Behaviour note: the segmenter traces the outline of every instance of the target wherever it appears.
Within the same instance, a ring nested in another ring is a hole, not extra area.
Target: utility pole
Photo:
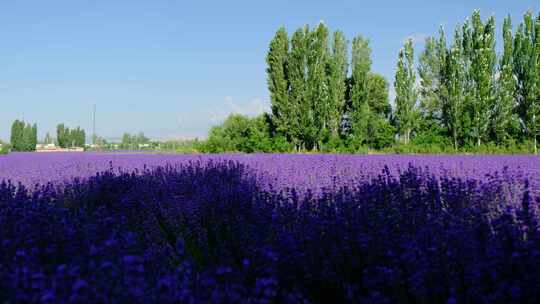
[[[93,107],[93,129],[92,142],[95,146],[96,142],[96,110],[96,104],[94,104]]]

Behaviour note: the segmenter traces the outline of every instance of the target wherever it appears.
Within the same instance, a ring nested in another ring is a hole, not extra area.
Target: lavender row
[[[532,185],[540,185],[540,157],[536,156],[399,156],[373,155],[367,156],[345,155],[290,155],[266,154],[244,155],[240,154],[220,155],[181,155],[86,153],[77,154],[69,153],[34,154],[29,153],[13,153],[0,159],[0,180],[7,179],[30,186],[52,182],[57,183],[68,182],[74,177],[85,179],[98,172],[112,168],[127,172],[167,165],[185,164],[191,161],[232,160],[245,164],[256,171],[257,179],[263,188],[279,191],[294,187],[297,191],[304,192],[308,190],[314,193],[321,193],[323,189],[338,189],[344,186],[353,186],[364,180],[375,177],[387,166],[393,175],[405,169],[411,164],[416,167],[428,168],[434,174],[439,175],[443,174],[461,177],[470,177],[482,180],[486,175],[495,173],[504,174],[511,179],[522,179],[527,176]]]
[[[131,302],[310,303],[345,302],[396,303],[534,303],[540,296],[540,224],[540,199],[526,174],[519,176],[502,169],[500,173],[470,169],[469,176],[459,177],[438,169],[434,171],[409,164],[399,170],[381,162],[382,171],[375,176],[335,189],[321,188],[319,195],[303,195],[294,189],[275,191],[265,188],[254,170],[243,162],[210,158],[197,161],[186,157],[189,163],[175,162],[173,166],[145,168],[133,167],[123,173],[113,169],[60,185],[49,183],[31,190],[5,182],[0,184],[0,298],[4,302],[98,302],[102,303]],[[311,156],[294,159],[278,156],[265,159],[302,167]],[[293,182],[306,178],[297,174]],[[306,175],[320,174],[316,169]]]

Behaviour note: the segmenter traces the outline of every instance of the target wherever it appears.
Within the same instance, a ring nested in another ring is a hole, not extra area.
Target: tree
[[[371,50],[369,46],[369,41],[361,36],[358,36],[353,39],[352,46],[352,75],[350,81],[350,109],[349,109],[351,128],[351,133],[353,141],[358,145],[364,145],[368,137],[367,130],[370,113],[368,98],[369,74],[371,67]]]
[[[250,119],[249,124],[249,134],[247,138],[246,149],[244,152],[250,153],[257,152],[273,152],[273,144],[271,136],[270,123],[271,125],[271,117],[266,113]]]
[[[232,151],[235,149],[233,144],[229,138],[225,137],[223,130],[223,126],[219,125],[220,126],[214,126],[209,130],[208,138],[205,142],[203,146],[203,151],[211,153],[218,153]]]
[[[37,124],[34,123],[31,128],[31,140],[30,142],[31,144],[29,148],[29,151],[35,151],[38,141],[37,136],[38,138],[38,135]]]
[[[389,119],[391,112],[391,106],[389,102],[388,95],[388,89],[389,85],[387,80],[382,75],[374,73],[369,73],[367,79],[367,102],[370,108],[371,112],[385,119]]]
[[[475,139],[477,145],[480,146],[484,138],[488,133],[492,110],[494,108],[495,96],[495,84],[494,79],[496,63],[495,40],[494,30],[495,24],[494,18],[490,17],[485,24],[482,22],[479,11],[475,11],[472,16],[471,25],[471,30],[463,33],[464,38],[470,39],[471,46],[465,54],[469,56],[470,63],[469,78],[471,82],[472,93],[472,97],[470,101],[470,106],[472,122],[472,134]]]
[[[270,44],[268,53],[266,58],[267,66],[267,79],[272,107],[272,119],[278,131],[287,135],[290,139],[295,135],[290,132],[290,126],[294,118],[294,109],[289,99],[289,84],[287,66],[289,47],[288,35],[284,27],[281,27],[276,33]]]
[[[92,136],[92,140],[93,144],[99,147],[107,146],[108,144],[106,140],[102,137],[97,135],[98,134],[93,134]]]
[[[149,138],[145,136],[143,132],[139,132],[135,137],[135,142],[138,144],[147,144],[151,141],[150,140]]]
[[[289,99],[293,115],[289,127],[289,132],[292,141],[296,149],[301,149],[306,147],[307,128],[311,128],[313,118],[311,112],[311,106],[307,94],[307,50],[308,46],[307,42],[309,38],[309,28],[306,26],[294,32],[291,41],[291,48],[288,63],[288,71],[290,87],[290,95]]]
[[[140,146],[143,145],[148,144],[150,143],[150,139],[145,136],[143,132],[140,132],[137,134],[124,133],[122,136],[122,140],[120,145],[121,149],[132,150],[137,150],[142,147]],[[80,137],[79,142],[81,142],[85,136],[84,130],[83,132],[82,130]]]
[[[57,125],[57,141],[59,146],[63,148],[78,147],[84,147],[86,143],[86,134],[84,130],[79,127],[75,128],[76,129],[71,129],[67,127],[62,123],[62,124]]]
[[[514,40],[513,57],[513,68],[514,74],[517,80],[516,93],[516,97],[518,105],[518,114],[526,137],[533,140],[535,155],[537,152],[537,138],[540,132],[540,28],[540,13],[536,21],[529,10],[524,16],[523,21],[519,26],[516,32]]]
[[[519,127],[519,119],[516,112],[517,105],[515,101],[516,83],[513,72],[513,59],[512,55],[513,49],[513,39],[511,29],[512,29],[510,15],[503,21],[503,36],[504,46],[503,53],[499,61],[496,81],[496,102],[494,106],[490,127],[492,136],[499,145],[516,133]]]
[[[122,140],[120,146],[123,149],[127,149],[129,150],[134,149],[134,140],[132,136],[128,133],[124,133],[122,136]]]
[[[270,116],[266,114],[253,118],[238,114],[231,114],[222,124],[211,128],[208,139],[203,146],[203,151],[215,153],[238,151],[247,153],[260,152],[268,152],[272,151],[272,141],[270,137],[270,124],[272,120]]]
[[[345,103],[348,65],[347,51],[348,43],[342,31],[335,31],[333,35],[332,53],[329,59],[328,68],[328,122],[328,128],[332,137],[335,138],[339,136]]]
[[[56,130],[57,136],[56,136],[58,144],[59,147],[66,148],[68,145],[66,134],[66,129],[64,125],[65,124],[58,124]]]
[[[437,41],[434,37],[427,37],[425,43],[425,50],[420,54],[419,61],[418,72],[420,79],[420,84],[419,93],[420,101],[419,108],[425,127],[432,127],[436,125],[440,122],[441,118],[440,92],[441,68],[443,58],[442,54],[446,52],[446,48],[445,44],[441,44],[441,40]],[[444,31],[441,27],[440,33],[444,40]]]
[[[395,102],[396,106],[396,111],[395,116],[397,129],[405,144],[410,143],[411,134],[417,123],[418,114],[417,103],[417,94],[415,86],[416,77],[414,70],[414,52],[411,38],[409,39],[399,53],[397,68],[394,85],[396,92],[396,98]]]
[[[22,150],[20,151],[34,151],[35,149],[35,145],[33,145],[34,140],[33,139],[33,135],[34,133],[32,125],[28,124],[26,124],[23,130],[23,137]]]
[[[72,147],[84,147],[86,143],[86,135],[84,130],[79,127],[78,127],[75,129],[71,130],[70,137]]]
[[[367,116],[366,143],[369,147],[380,149],[388,146],[392,144],[394,140],[395,131],[389,122],[391,112],[391,108],[388,97],[388,81],[381,75],[373,73],[368,74],[367,89],[367,103],[369,111]]]
[[[24,151],[24,141],[23,137],[24,131],[24,126],[25,126],[24,122],[17,120],[15,120],[12,125],[11,130],[11,134],[10,141],[12,148],[13,151]]]
[[[0,155],[4,155],[9,153],[10,151],[10,145],[7,144],[0,140]]]
[[[323,142],[328,135],[328,127],[330,108],[328,89],[326,82],[326,65],[328,61],[328,37],[329,35],[327,27],[321,22],[308,36],[307,61],[307,99],[309,103],[308,110],[308,114],[307,125],[304,125],[307,148],[310,149],[317,147],[321,150]]]
[[[220,125],[211,128],[208,138],[201,147],[203,152],[217,153],[228,152],[241,152],[248,153],[277,151],[278,152],[286,152],[291,150],[291,146],[282,135],[278,135],[272,134],[273,122],[272,118],[269,114],[265,113],[253,118],[238,114],[232,114]]]
[[[51,144],[53,143],[53,139],[50,135],[49,132],[47,132],[44,139],[43,143],[46,145]]]
[[[455,151],[459,148],[458,139],[462,136],[463,126],[463,114],[465,102],[466,88],[466,72],[464,68],[464,55],[461,48],[462,42],[462,37],[458,27],[454,35],[454,40],[451,49],[447,50],[445,55],[440,57],[443,63],[440,67],[440,73],[441,77],[440,86],[440,91],[441,119],[449,135],[451,136]],[[441,37],[444,37],[444,31],[441,30]]]
[[[11,142],[12,150],[15,151],[28,152],[35,151],[37,143],[37,124],[28,124],[23,121],[15,120],[12,125],[11,132]]]

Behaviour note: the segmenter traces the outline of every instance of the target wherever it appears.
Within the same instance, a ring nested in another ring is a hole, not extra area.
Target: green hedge
[[[10,152],[10,148],[9,145],[4,143],[5,144],[1,144],[0,149],[0,155],[4,155],[9,153]]]

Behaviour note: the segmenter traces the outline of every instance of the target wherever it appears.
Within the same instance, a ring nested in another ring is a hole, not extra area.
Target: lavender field
[[[341,302],[392,303],[533,303],[540,298],[540,187],[540,156],[390,156],[242,154],[224,155],[177,155],[73,153],[12,153],[0,159],[0,302],[180,302],[313,303]]]
[[[39,154],[27,153],[13,153],[0,158],[0,180],[11,180],[14,184],[19,182],[29,187],[50,182],[57,184],[69,182],[74,178],[86,179],[94,174],[111,169],[115,172],[131,172],[136,170],[151,169],[162,166],[173,166],[195,162],[205,163],[211,161],[221,161],[232,160],[246,165],[252,170],[251,174],[255,177],[260,186],[266,189],[281,190],[293,187],[302,192],[309,190],[319,194],[322,189],[335,190],[345,186],[352,187],[376,177],[383,172],[385,165],[394,176],[411,165],[438,176],[443,175],[476,179],[480,182],[485,181],[486,175],[498,174],[519,184],[526,178],[534,185],[540,185],[540,156],[450,156],[439,155],[427,156],[371,155],[367,156],[319,154],[307,155],[281,154],[263,154],[173,155],[122,153],[43,153]]]

